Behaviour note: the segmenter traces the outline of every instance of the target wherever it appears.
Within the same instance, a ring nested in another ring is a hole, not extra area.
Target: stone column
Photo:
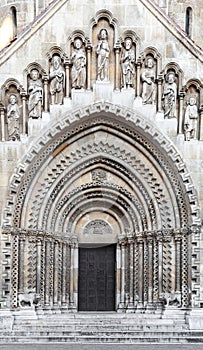
[[[129,237],[128,239],[129,251],[129,300],[128,309],[134,309],[134,302],[133,304],[134,298],[134,241],[133,237]]]
[[[188,233],[187,229],[183,229],[182,232],[182,236],[181,263],[181,277],[182,295],[182,307],[188,307],[189,301],[188,292]]]
[[[24,293],[24,260],[25,242],[25,236],[20,236],[19,241],[19,292]]]
[[[157,91],[158,95],[158,108],[157,108],[159,113],[163,112],[162,111],[162,87],[163,77],[164,76],[160,75],[158,77],[157,83],[158,81],[158,93]]]
[[[137,241],[138,240],[134,241],[134,307],[138,307],[137,306],[139,299],[139,281],[138,277],[139,271],[139,256],[138,245]]]
[[[175,286],[175,290],[179,292],[181,291],[181,236],[176,236],[175,239],[175,255],[176,253],[175,260],[175,269],[176,267],[175,275],[175,279],[176,281]]]
[[[116,282],[117,291],[116,292],[116,304],[117,308],[119,308],[121,301],[121,246],[119,241],[117,244],[116,254],[117,264]]]
[[[153,241],[152,237],[148,237],[147,239],[148,243],[148,301],[151,305],[153,302]]]
[[[144,291],[144,305],[145,307],[148,301],[148,297],[149,279],[149,265],[148,248],[148,243],[146,237],[144,240],[144,270],[143,277]]]
[[[71,250],[70,255],[71,253],[70,280],[70,309],[72,310],[76,310],[77,306],[78,296],[78,243],[76,239],[73,239],[71,243]]]
[[[137,87],[136,91],[137,97],[140,97],[140,84],[141,68],[141,60],[139,59],[137,63],[137,77],[136,75],[137,79],[137,83],[136,81]]]
[[[41,253],[42,243],[40,238],[38,238],[37,241],[37,268],[36,285],[36,290],[37,294],[40,294],[41,296]]]
[[[199,138],[202,142],[203,140],[203,105],[201,105],[199,112],[200,110],[200,116],[199,131]]]
[[[23,109],[22,107],[23,121],[23,127],[22,125],[23,129],[22,132],[24,136],[26,133],[26,124],[27,120],[26,120],[27,118],[26,113],[27,115],[26,110],[26,95],[24,91],[21,95],[22,97],[22,103]]]
[[[163,282],[162,284],[163,280],[163,240],[161,236],[158,236],[158,248],[159,264],[158,274],[159,276],[159,296],[163,291]]]
[[[57,241],[55,241],[54,248],[54,289],[53,300],[53,304],[56,308],[58,305],[58,281],[59,275],[58,277],[59,270],[58,272],[59,264],[59,242]]]
[[[154,238],[153,251],[153,300],[156,304],[159,300],[159,248],[158,237],[156,237]]]
[[[87,90],[91,90],[91,58],[92,46],[90,42],[88,42],[87,45],[86,49],[87,47]]]
[[[0,103],[0,110],[1,126],[1,141],[5,141],[5,106],[4,108],[3,104]]]
[[[70,97],[71,86],[70,85],[70,69],[71,63],[70,59],[68,59],[64,62],[65,64],[66,80],[66,86],[65,93],[65,97],[69,99]]]
[[[142,306],[143,302],[143,289],[144,273],[143,275],[144,270],[143,251],[143,239],[139,238],[138,237],[137,243],[138,241],[138,260],[139,258],[138,265],[138,288],[139,302]]]
[[[45,272],[46,270],[45,279],[45,306],[49,306],[50,302],[50,273],[49,275],[50,267],[50,241],[48,240],[46,240],[45,244],[46,248],[45,259]]]
[[[120,46],[120,42],[118,41],[115,46],[114,51],[115,49],[115,89],[116,91],[120,90],[119,68],[120,66],[120,51],[121,47]]]
[[[67,251],[66,244],[67,243],[63,242],[62,247],[62,306],[67,306],[66,294],[67,276]]]
[[[17,308],[18,304],[18,286],[19,268],[19,264],[18,266],[19,258],[19,239],[18,235],[15,234],[13,237],[12,244],[12,287],[11,294],[12,302],[11,304],[12,308]]]
[[[47,113],[48,111],[48,83],[49,79],[48,76],[45,76],[44,79],[44,112]]]
[[[183,101],[185,94],[183,91],[180,91],[179,98],[179,112],[178,127],[178,134],[184,133],[183,132]]]

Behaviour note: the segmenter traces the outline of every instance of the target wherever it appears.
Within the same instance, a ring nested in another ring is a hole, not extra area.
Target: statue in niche
[[[98,57],[97,64],[97,80],[102,81],[108,81],[109,79],[109,58],[110,50],[108,42],[108,33],[106,29],[101,29],[99,33],[98,38],[99,40],[97,45],[96,52]]]
[[[172,118],[176,117],[176,109],[177,89],[177,85],[175,81],[175,73],[172,71],[167,74],[163,92],[163,98],[162,96],[163,101],[164,117],[169,119]]]
[[[33,69],[30,74],[31,79],[30,80],[28,89],[29,97],[28,107],[29,115],[30,118],[40,118],[42,113],[43,90],[43,86],[42,82],[39,78],[39,72],[37,69]]]
[[[156,102],[156,87],[155,82],[156,76],[154,59],[152,57],[148,57],[146,61],[145,68],[142,73],[141,77],[142,81],[142,96],[143,104],[155,104]]]
[[[77,38],[74,42],[74,50],[72,54],[71,59],[73,64],[72,67],[72,87],[78,89],[84,88],[85,83],[86,79],[86,55],[84,50],[82,47],[82,42],[80,38]]]
[[[11,94],[9,97],[9,103],[7,107],[7,112],[8,130],[8,139],[13,141],[17,141],[20,140],[20,121],[19,123],[20,117],[20,112],[19,107],[17,103],[17,98],[15,94]]]
[[[185,113],[184,124],[184,129],[185,139],[186,141],[190,141],[192,139],[197,139],[198,125],[198,112],[197,101],[196,96],[192,95],[194,96],[190,96],[188,100],[186,109]]]
[[[53,55],[52,60],[52,64],[50,68],[50,72],[49,76],[50,80],[50,88],[51,100],[51,104],[62,104],[63,102],[64,93],[65,77],[65,73],[63,68],[62,65],[60,56],[56,55]]]
[[[132,48],[132,40],[131,38],[127,38],[125,39],[124,50],[121,59],[122,79],[122,85],[124,88],[133,87],[134,83],[133,85],[135,74],[135,65],[134,67],[135,61],[135,55]]]

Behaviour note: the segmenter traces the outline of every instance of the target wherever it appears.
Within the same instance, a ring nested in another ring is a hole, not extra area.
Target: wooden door
[[[108,246],[97,248],[79,248],[79,311],[115,311],[115,245]]]

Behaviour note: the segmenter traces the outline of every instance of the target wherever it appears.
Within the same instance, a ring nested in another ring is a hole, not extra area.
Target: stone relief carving
[[[39,76],[39,72],[37,69],[33,69],[30,74],[31,79],[30,79],[28,88],[29,98],[28,105],[29,117],[32,118],[40,118],[42,113],[43,95],[43,85],[41,80]]]
[[[40,299],[40,295],[36,294],[36,292],[30,292],[28,293],[19,293],[18,296],[18,300],[20,308],[23,308],[29,306],[32,308],[34,308],[34,304],[38,304]]]
[[[86,80],[86,55],[85,51],[82,46],[82,41],[80,38],[76,38],[74,42],[74,50],[73,50],[71,58],[72,62],[72,86],[73,88],[77,88],[79,89],[84,88]]]
[[[83,233],[86,234],[91,234],[89,235],[96,234],[102,234],[100,235],[107,234],[112,234],[112,230],[109,224],[103,220],[95,220],[93,221],[92,221],[85,226]]]
[[[17,98],[15,94],[11,94],[9,97],[9,103],[7,107],[7,112],[8,130],[8,139],[13,141],[17,141],[20,140],[20,110],[18,105]]]
[[[100,169],[96,169],[91,172],[92,177],[92,181],[95,182],[100,182],[102,183],[106,181],[107,179],[107,174],[105,170]]]
[[[163,94],[162,98],[163,100],[164,117],[169,119],[172,118],[176,117],[176,110],[177,90],[177,85],[175,81],[175,74],[173,71],[169,71],[166,76],[165,79]]]
[[[96,51],[98,57],[97,58],[97,80],[102,81],[108,81],[109,79],[109,58],[110,50],[108,40],[108,32],[105,28],[101,29],[98,35],[98,41]]]
[[[142,73],[141,75],[142,85],[142,96],[143,104],[155,104],[156,102],[156,86],[155,82],[156,76],[156,69],[154,60],[152,57],[148,57],[146,60],[145,68]]]
[[[187,105],[185,113],[184,124],[184,129],[185,139],[186,141],[190,141],[192,139],[197,139],[198,135],[197,136],[198,130],[198,113],[197,100],[196,96],[193,95],[188,98]]]
[[[133,46],[132,39],[130,38],[126,38],[124,44],[124,49],[121,58],[122,79],[122,87],[126,88],[128,87],[132,87],[134,86],[135,70],[135,55],[133,51],[132,44]]]
[[[167,307],[170,306],[176,306],[181,307],[181,293],[179,292],[173,292],[169,293],[165,292],[167,293],[161,293],[160,296],[160,300],[164,302]]]
[[[65,73],[60,56],[59,56],[55,54],[52,58],[49,77],[50,81],[51,104],[62,104],[63,102],[64,93],[65,77]]]

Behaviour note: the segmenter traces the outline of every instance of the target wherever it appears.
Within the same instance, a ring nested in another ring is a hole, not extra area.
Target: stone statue
[[[11,94],[9,97],[9,103],[7,107],[7,112],[8,130],[8,139],[13,141],[17,141],[20,140],[20,121],[19,123],[20,116],[20,112],[19,107],[17,103],[17,98],[15,94]]]
[[[96,52],[98,57],[97,64],[97,80],[104,81],[108,81],[109,79],[109,56],[110,50],[108,42],[108,33],[106,29],[101,29],[99,33],[98,38],[99,40],[97,45]]]
[[[84,50],[82,47],[82,42],[80,38],[77,38],[74,43],[74,50],[71,57],[72,63],[72,86],[73,88],[77,88],[79,89],[84,87],[86,80],[86,55]]]
[[[135,61],[135,55],[132,48],[132,40],[131,38],[127,38],[125,39],[124,50],[121,59],[122,79],[122,86],[125,88],[129,87],[133,87],[134,83],[133,85],[135,74],[135,65],[134,67]]]
[[[52,60],[52,64],[50,68],[50,76],[49,74],[50,80],[50,88],[51,100],[51,104],[62,104],[63,102],[64,93],[65,77],[65,73],[61,63],[61,58],[57,55],[53,55]]]
[[[164,117],[169,119],[172,118],[176,117],[176,109],[177,89],[177,85],[175,81],[175,73],[173,72],[169,72],[166,77],[165,82],[163,94],[163,98],[162,96],[163,101]]]
[[[190,139],[197,139],[198,125],[198,112],[197,101],[195,96],[191,96],[188,100],[188,104],[186,108],[185,114],[184,125],[184,129],[185,139],[186,141],[190,141]]]
[[[146,61],[146,67],[143,71],[141,75],[142,83],[142,96],[143,104],[155,104],[156,102],[156,88],[155,81],[156,75],[154,61],[152,57],[148,57]]]
[[[42,82],[39,78],[39,73],[37,69],[33,69],[30,74],[31,78],[30,80],[28,89],[29,97],[28,107],[29,115],[30,118],[40,118],[42,113],[43,90],[43,86]]]

